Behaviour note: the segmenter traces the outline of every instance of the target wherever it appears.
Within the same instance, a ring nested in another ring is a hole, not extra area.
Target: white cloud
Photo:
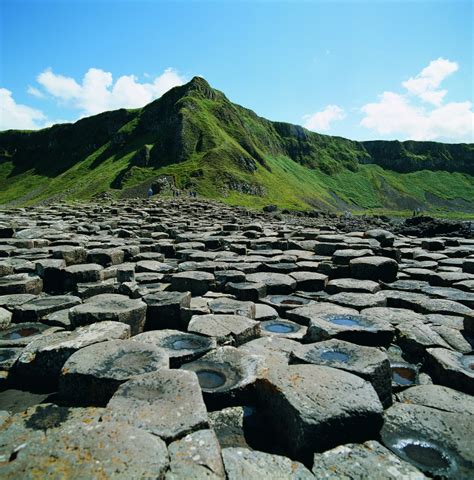
[[[96,114],[108,110],[120,108],[136,108],[141,107],[161,96],[172,87],[183,84],[185,80],[173,68],[168,68],[151,82],[140,83],[135,75],[125,75],[120,77],[114,82],[112,74],[103,70],[95,68],[90,68],[83,77],[82,82],[78,83],[75,79],[54,73],[50,68],[38,75],[37,80],[44,90],[58,100],[80,110],[82,115]]]
[[[42,128],[46,120],[45,115],[40,111],[22,104],[16,103],[12,96],[12,92],[4,88],[0,88],[0,130],[13,129],[35,129]]]
[[[344,119],[346,115],[343,109],[336,105],[328,105],[322,110],[313,114],[304,115],[303,119],[305,120],[304,127],[310,130],[317,131],[326,131],[330,129],[331,123],[335,121]]]
[[[444,78],[458,70],[458,65],[454,62],[440,58],[433,61],[416,76],[402,83],[408,92],[402,94],[393,92],[385,92],[379,96],[378,101],[364,105],[361,110],[365,115],[360,124],[365,127],[385,136],[397,135],[400,139],[427,140],[462,141],[470,142],[474,141],[474,114],[471,101],[443,103],[447,91],[438,89]],[[430,106],[420,103],[417,99],[427,102]]]
[[[34,87],[30,86],[28,86],[27,93],[37,98],[45,98],[45,96],[41,91]]]
[[[416,77],[412,77],[403,83],[402,84],[410,93],[420,97],[424,100],[435,105],[440,105],[447,90],[440,91],[436,90],[445,78],[458,70],[458,64],[442,58],[441,57],[436,60],[431,61],[429,65],[422,70]]]

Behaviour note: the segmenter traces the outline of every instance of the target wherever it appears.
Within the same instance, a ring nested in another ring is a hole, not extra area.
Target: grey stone
[[[171,368],[176,368],[187,362],[193,361],[213,349],[217,346],[215,339],[209,337],[183,332],[176,330],[156,330],[142,333],[133,337],[132,340],[152,344],[166,352],[169,357]]]
[[[290,274],[297,282],[296,289],[304,291],[315,291],[324,290],[328,281],[327,275],[319,273],[308,271],[298,271]]]
[[[330,296],[326,299],[329,301],[346,307],[358,309],[371,308],[378,307],[382,307],[386,305],[386,301],[385,297],[376,294],[356,292],[342,292]]]
[[[442,348],[428,348],[426,352],[426,367],[435,382],[472,395],[474,394],[474,355],[463,355],[459,352],[455,352]]]
[[[282,319],[277,318],[272,320],[262,321],[259,326],[261,336],[277,336],[279,337],[297,340],[302,340],[305,336],[307,332],[307,328],[297,323],[288,320]]]
[[[363,257],[352,259],[350,262],[350,268],[352,277],[364,280],[380,280],[384,282],[391,282],[397,279],[398,265],[395,260],[385,257],[374,256],[372,257]]]
[[[218,348],[208,353],[202,357],[192,362],[183,364],[181,368],[196,373],[206,404],[213,409],[236,404],[244,404],[250,400],[254,400],[254,385],[258,377],[262,375],[263,367],[263,360],[258,356],[249,354],[236,348],[227,346]]]
[[[302,464],[285,457],[257,451],[253,451],[245,448],[224,448],[222,453],[228,480],[254,479],[269,480],[279,479],[284,480],[294,480],[313,479],[315,478],[307,468]]]
[[[0,307],[0,331],[5,329],[9,327],[11,322],[12,317],[12,313],[4,308]]]
[[[102,271],[103,271],[103,266],[93,263],[91,264],[75,264],[64,269],[64,291],[72,291],[76,289],[78,283],[97,282],[104,279]]]
[[[0,277],[0,295],[21,294],[30,294],[37,295],[42,292],[43,282],[41,278],[35,275],[24,273],[17,274]]]
[[[351,343],[339,340],[329,340],[314,344],[302,345],[292,351],[291,358],[291,363],[307,363],[326,366],[340,369],[356,375],[370,382],[377,393],[382,404],[386,408],[392,404],[392,374],[388,357],[385,353],[376,348],[358,346]]]
[[[212,314],[234,315],[238,315],[247,317],[253,319],[255,318],[255,304],[252,302],[246,302],[233,299],[232,298],[222,297],[223,298],[218,298],[208,301],[208,306]]]
[[[314,303],[310,305],[296,308],[286,312],[286,316],[287,318],[303,325],[310,325],[312,319],[318,318],[322,315],[329,314],[336,314],[347,315],[358,314],[357,309],[347,308],[327,302],[322,302],[320,303]]]
[[[429,325],[414,321],[412,322],[405,322],[397,325],[397,335],[398,343],[402,349],[417,358],[424,358],[427,349],[431,347],[442,347],[449,348],[449,345],[435,331],[431,329]]]
[[[172,292],[164,291],[143,296],[143,300],[147,305],[147,312],[146,317],[145,330],[166,329],[179,329],[183,327],[181,316],[183,308],[189,308],[191,304],[191,296],[190,292]]]
[[[383,229],[370,229],[372,230],[367,230],[364,234],[365,237],[377,240],[380,244],[381,247],[390,247],[394,245],[395,235],[388,231]]]
[[[38,322],[31,323],[27,322],[28,323],[14,324],[5,329],[0,332],[0,348],[9,347],[23,347],[40,337],[45,337],[52,333],[62,330],[61,329],[52,327]]]
[[[228,282],[225,287],[225,291],[233,295],[238,299],[244,301],[251,301],[256,302],[267,294],[267,287],[265,284],[256,282]]]
[[[332,338],[337,338],[362,345],[377,346],[382,346],[390,344],[395,334],[395,329],[389,323],[377,316],[369,316],[357,314],[335,313],[330,313],[312,317],[305,339],[306,342],[315,342]]]
[[[287,294],[292,292],[296,289],[297,281],[292,277],[288,275],[279,273],[274,273],[260,272],[246,275],[246,282],[253,282],[265,285],[267,290],[267,294]]]
[[[142,332],[144,327],[147,305],[139,299],[130,299],[124,295],[110,294],[102,294],[87,299],[85,303],[71,308],[69,312],[69,317],[73,326],[82,326],[97,322],[108,321],[114,321],[124,323],[130,326],[132,335]]]
[[[472,440],[474,433],[474,422],[467,421],[466,416],[461,414],[441,411],[436,409],[414,404],[400,404],[396,403],[384,413],[384,423],[381,434],[383,444],[401,458],[411,463],[424,472],[432,476],[453,479],[471,479],[474,466],[474,451],[472,447]]]
[[[466,415],[474,415],[474,399],[472,396],[444,386],[438,385],[419,385],[407,389],[397,395],[398,402],[404,403],[420,405],[444,411]]]
[[[221,345],[240,345],[258,336],[258,322],[246,317],[238,315],[218,315],[211,314],[207,315],[194,315],[188,325],[188,332],[203,335],[214,338]]]
[[[34,386],[38,385],[43,386],[56,385],[61,370],[64,364],[71,355],[80,349],[93,344],[115,339],[125,339],[130,337],[130,326],[121,323],[105,321],[95,324],[79,328],[71,332],[58,332],[39,336],[28,344],[15,365],[15,374],[23,383]]]
[[[221,455],[221,449],[217,438],[215,434],[212,430],[200,430],[189,434],[181,439],[171,443],[168,448],[170,456],[170,474],[167,475],[167,479],[191,478],[226,478],[223,461]],[[184,472],[184,468],[189,468],[194,474],[183,476]],[[206,477],[206,472],[212,476]]]
[[[342,292],[369,293],[377,293],[380,289],[380,285],[376,282],[369,280],[361,280],[349,278],[343,278],[339,279],[334,279],[329,281],[326,286],[326,291],[331,294],[336,294]]]
[[[169,360],[167,354],[156,346],[149,343],[143,343],[132,340],[111,340],[83,348],[71,355],[62,368],[59,380],[59,391],[61,396],[74,404],[93,405],[105,405],[110,399],[120,385],[135,376],[155,371],[160,369],[169,367]]]
[[[16,322],[33,322],[41,320],[44,317],[56,311],[64,309],[68,309],[81,303],[81,299],[78,297],[70,295],[57,295],[55,296],[47,296],[39,297],[17,306],[13,312],[13,320]]]
[[[373,387],[367,382],[352,374],[329,367],[313,365],[291,365],[285,368],[276,368],[257,384],[259,398],[262,405],[266,406],[265,412],[275,431],[275,440],[280,440],[289,456],[309,462],[314,451],[323,451],[346,441],[361,441],[366,440],[377,434],[382,424],[382,406]]]
[[[168,441],[176,440],[194,431],[207,428],[208,424],[207,412],[202,397],[197,376],[192,372],[181,370],[169,370],[163,369],[156,372],[145,374],[124,383],[118,389],[107,405],[108,413],[104,416],[108,419],[120,419],[127,423],[154,434]]]
[[[172,275],[171,283],[172,289],[182,292],[190,291],[193,296],[202,295],[213,288],[215,281],[214,275],[210,273],[202,271],[187,271]]]
[[[422,480],[427,478],[423,473],[407,462],[403,461],[379,443],[373,440],[360,444],[345,444],[314,456],[314,461],[313,472],[316,478],[321,479],[346,480],[384,479],[391,480],[398,480],[402,479],[411,480]]]
[[[88,251],[86,259],[87,263],[94,264],[98,264],[107,267],[113,265],[117,265],[123,263],[124,259],[124,254],[123,250],[119,249],[111,248],[96,248]]]
[[[22,429],[15,428],[17,421],[25,414],[14,416],[1,433],[4,440],[1,450],[0,476],[5,479],[30,478],[46,478],[52,475],[56,478],[162,478],[169,464],[166,445],[161,439],[137,428],[118,422],[98,422],[94,414],[88,416],[84,414],[78,418],[68,419],[70,409],[46,405],[40,406],[31,413],[25,424],[26,428]],[[51,413],[44,413],[47,408]]]

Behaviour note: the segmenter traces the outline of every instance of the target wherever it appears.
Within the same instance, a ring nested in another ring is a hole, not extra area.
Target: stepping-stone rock
[[[96,282],[82,283],[78,283],[76,286],[75,292],[82,300],[87,299],[97,295],[103,294],[107,294],[116,293],[116,287],[114,279],[107,279],[107,280]]]
[[[437,409],[441,411],[445,411],[467,415],[474,415],[474,397],[465,393],[460,392],[451,388],[439,385],[419,385],[407,389],[402,392],[397,394],[398,401],[402,403],[415,404]]]
[[[246,406],[242,407],[228,407],[221,410],[213,411],[209,411],[209,422],[210,426],[217,436],[221,448],[236,447],[249,447],[248,441],[253,444],[253,441],[263,433],[265,429],[261,427],[262,417],[259,416],[255,408]]]
[[[15,374],[22,384],[34,386],[55,386],[59,377],[60,372],[64,364],[72,354],[80,349],[93,344],[116,339],[127,339],[130,335],[130,329],[128,325],[117,322],[104,321],[96,324],[78,328],[72,332],[58,332],[37,337],[29,343],[15,365]],[[34,323],[35,328],[40,324]]]
[[[286,457],[243,448],[225,448],[222,452],[223,459],[228,480],[254,479],[269,480],[279,479],[284,480],[301,480],[305,479],[312,480],[316,477],[302,464]]]
[[[69,317],[73,326],[76,327],[104,321],[114,321],[123,323],[129,325],[131,329],[131,334],[135,335],[142,332],[145,322],[147,305],[139,299],[130,299],[124,295],[112,294],[101,294],[88,299],[82,304],[71,308],[69,312]]]
[[[228,282],[225,287],[225,291],[233,295],[238,299],[242,301],[248,301],[257,302],[261,298],[265,297],[267,293],[267,287],[265,284],[257,282]]]
[[[422,323],[425,321],[425,317],[420,314],[407,309],[400,308],[378,307],[373,307],[361,310],[361,315],[365,315],[371,317],[379,317],[384,320],[395,326],[401,323],[406,323],[417,322]]]
[[[197,480],[203,478],[222,479],[226,478],[219,442],[215,434],[212,430],[199,430],[171,443],[168,448],[170,456],[170,468],[165,480],[193,479]]]
[[[259,326],[260,330],[260,335],[265,336],[277,336],[283,338],[298,340],[302,340],[305,336],[307,331],[307,328],[297,323],[288,320],[276,318],[271,320],[261,321]]]
[[[195,431],[207,428],[208,424],[207,412],[203,399],[197,376],[192,372],[181,370],[171,370],[163,369],[156,372],[145,374],[130,380],[121,385],[107,405],[108,412],[105,418],[120,420],[158,436],[167,441],[175,440]]]
[[[0,348],[9,347],[22,347],[27,345],[41,336],[45,336],[58,331],[59,329],[37,322],[17,324],[13,324],[0,332]]]
[[[59,327],[63,328],[67,330],[73,330],[73,327],[69,318],[69,308],[65,309],[59,310],[52,313],[42,318],[41,323],[51,326]]]
[[[330,294],[335,294],[343,292],[368,293],[377,293],[381,288],[379,283],[369,280],[360,280],[348,278],[344,278],[340,279],[334,279],[329,281],[324,289]]]
[[[330,296],[326,299],[329,301],[337,304],[343,306],[351,308],[360,309],[378,307],[382,307],[386,305],[386,301],[385,297],[377,294],[354,292],[342,292]]]
[[[27,302],[37,297],[36,295],[28,294],[10,294],[8,295],[4,295],[0,296],[0,306],[6,309],[11,311],[17,306]]]
[[[253,319],[255,318],[255,303],[251,302],[246,302],[237,300],[230,298],[225,297],[221,297],[209,301],[208,306],[212,314],[237,315],[241,315]]]
[[[297,282],[294,278],[289,275],[279,273],[274,273],[260,272],[246,275],[246,282],[253,282],[265,285],[267,290],[267,294],[288,294],[292,292],[296,289]]]
[[[2,382],[1,379],[7,380],[9,371],[13,366],[21,354],[22,352],[22,348],[11,348],[5,347],[7,348],[0,348],[0,387]]]
[[[442,348],[428,348],[426,352],[426,367],[435,382],[472,395],[474,394],[474,355],[463,355],[459,352],[455,352]]]
[[[169,264],[153,260],[141,260],[136,263],[136,272],[138,273],[147,272],[160,273],[164,274],[173,272],[175,269]]]
[[[297,341],[279,336],[264,336],[262,337],[248,342],[239,348],[239,350],[250,354],[259,356],[263,358],[267,368],[273,368],[274,365],[288,365],[291,354],[295,349],[299,348],[301,344]]]
[[[350,262],[351,275],[355,278],[363,280],[371,280],[375,281],[380,280],[384,282],[392,282],[396,280],[398,269],[398,265],[396,261],[390,258],[375,256],[370,257],[363,257],[352,259]]]
[[[369,316],[357,314],[335,313],[331,313],[312,317],[305,339],[307,343],[315,342],[335,338],[362,345],[377,346],[389,345],[394,337],[395,329],[386,321],[376,316]]]
[[[296,289],[304,291],[315,291],[324,290],[328,281],[328,277],[326,275],[319,273],[307,271],[298,271],[290,274],[290,276],[296,280],[297,284]]]
[[[9,327],[11,322],[12,317],[12,313],[4,308],[0,307],[0,331],[5,329]]]
[[[356,249],[342,248],[344,249],[337,250],[332,253],[332,261],[337,265],[344,265],[348,266],[351,260],[356,258],[365,257],[374,255],[373,254],[372,250],[368,249]]]
[[[258,327],[259,323],[247,317],[236,315],[218,315],[211,314],[207,315],[194,315],[188,325],[188,332],[203,335],[214,338],[219,345],[240,345],[258,336]]]
[[[213,274],[202,271],[187,271],[172,275],[171,283],[172,289],[177,291],[184,292],[189,291],[194,296],[202,295],[213,288],[215,284],[215,278]]]
[[[143,296],[143,300],[147,305],[147,310],[145,326],[145,330],[170,329],[179,329],[183,327],[181,317],[183,308],[189,308],[191,303],[191,296],[190,292],[181,292],[164,291]]]
[[[97,282],[104,279],[102,271],[105,269],[99,264],[92,263],[90,264],[80,264],[69,266],[64,269],[64,291],[72,291],[76,289],[78,283],[82,283]]]
[[[450,348],[440,335],[435,332],[429,325],[420,322],[415,321],[411,322],[404,322],[397,325],[397,342],[404,351],[416,358],[423,359],[427,349],[433,347],[439,347]]]
[[[273,308],[268,305],[258,303],[256,304],[255,305],[255,320],[261,321],[272,320],[278,318],[279,315],[277,311]]]
[[[224,406],[244,404],[250,400],[254,400],[254,385],[257,379],[262,373],[262,359],[258,356],[252,355],[232,347],[220,347],[208,353],[195,361],[181,365],[181,369],[188,370],[196,373],[206,404],[211,409],[221,408]]]
[[[388,231],[383,229],[371,229],[364,232],[364,237],[377,240],[380,244],[381,247],[392,247],[395,239],[395,235]]]
[[[67,408],[58,408],[53,413],[50,420],[45,420],[42,428],[41,421],[45,414],[38,411],[29,418],[30,425],[38,424],[38,427],[31,427],[15,434],[12,430],[20,414],[13,417],[11,422],[6,423],[11,427],[3,428],[1,432],[6,444],[2,447],[2,459],[6,459],[0,464],[0,476],[5,479],[30,478],[32,474],[38,478],[46,478],[52,474],[74,478],[163,478],[169,462],[166,445],[163,440],[142,430],[120,422],[88,422],[87,419],[62,422],[63,417],[68,415]],[[61,423],[57,428],[48,428],[51,424]]]
[[[135,376],[169,367],[169,360],[167,355],[164,351],[149,343],[143,343],[132,340],[111,340],[83,348],[71,355],[62,368],[59,380],[59,390],[61,397],[74,404],[105,406],[120,385],[131,378]]]
[[[372,440],[361,444],[349,444],[341,445],[325,452],[314,455],[314,465],[312,471],[316,478],[337,480],[341,479],[362,480],[373,478],[392,480],[408,479],[413,480],[423,480],[427,478],[422,472],[407,462],[403,461],[382,445],[376,441]]]
[[[35,275],[24,273],[17,274],[0,277],[0,295],[19,294],[28,294],[37,295],[42,292],[43,282],[41,278]]]
[[[291,309],[292,309],[313,303],[315,303],[310,299],[300,296],[305,293],[301,291],[299,296],[295,295],[270,295],[265,297],[261,299],[261,302],[276,309],[280,316],[286,316],[286,312]]]
[[[356,375],[370,382],[377,393],[382,404],[386,408],[392,404],[392,373],[389,360],[386,354],[380,350],[376,348],[358,346],[351,343],[339,340],[329,340],[313,344],[305,345],[301,345],[292,352],[291,357],[291,363],[307,363],[326,366],[340,369]]]
[[[66,262],[62,259],[49,259],[40,260],[35,263],[35,273],[43,279],[43,288],[45,292],[53,293],[62,291],[63,283],[64,268],[66,267]]]
[[[448,412],[415,404],[396,403],[385,412],[381,437],[383,444],[398,456],[429,475],[440,478],[457,479],[471,479],[474,467],[474,451],[472,447],[472,439],[474,435],[474,422],[469,421],[466,415]]]
[[[456,350],[461,353],[468,354],[473,351],[473,346],[465,337],[460,330],[452,328],[442,325],[432,325],[431,327],[435,332],[441,336],[452,349]]]
[[[64,309],[68,309],[81,303],[81,299],[78,297],[70,295],[59,295],[55,296],[49,296],[39,297],[16,307],[13,312],[13,319],[16,323],[23,322],[33,322],[41,320],[44,317],[56,311]]]
[[[119,249],[109,248],[96,248],[88,251],[87,253],[86,262],[92,264],[98,264],[107,267],[113,265],[117,265],[123,263],[124,259],[124,254],[123,250]]]
[[[54,259],[64,259],[67,266],[78,264],[85,263],[87,254],[85,248],[78,246],[63,245],[59,246],[48,247],[50,251]]]
[[[351,315],[359,312],[355,309],[344,307],[327,302],[321,302],[319,303],[313,303],[307,306],[300,307],[289,310],[285,313],[285,317],[291,320],[306,326],[310,325],[312,319],[318,318],[322,315],[332,314]]]
[[[382,424],[382,406],[374,389],[369,383],[354,375],[334,368],[314,365],[291,365],[285,368],[277,368],[270,371],[257,385],[260,403],[265,406],[265,413],[275,432],[275,441],[280,441],[287,454],[293,458],[310,464],[313,453],[326,450],[347,441],[362,441],[372,438],[377,434]]]
[[[216,342],[213,338],[175,330],[157,330],[155,331],[150,331],[134,336],[131,340],[152,344],[165,352],[169,357],[170,364],[171,368],[177,368],[184,363],[192,361],[202,356],[217,346]]]

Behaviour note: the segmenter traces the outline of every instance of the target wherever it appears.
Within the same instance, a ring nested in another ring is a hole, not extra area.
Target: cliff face
[[[467,173],[474,176],[474,145],[470,144],[446,144],[435,142],[425,142],[407,141],[403,142],[395,141],[367,141],[362,144],[370,156],[367,160],[367,163],[374,163],[388,169],[403,173],[412,172],[423,170],[458,172]]]
[[[141,109],[107,112],[69,124],[58,125],[39,131],[0,131],[0,202],[22,199],[32,177],[39,186],[40,192],[29,197],[28,201],[49,198],[53,194],[60,197],[67,190],[67,198],[83,198],[111,188],[124,189],[159,174],[173,175],[178,187],[198,189],[202,195],[227,198],[231,191],[274,199],[291,183],[294,197],[302,206],[322,203],[331,206],[342,205],[339,198],[333,203],[331,198],[342,197],[340,191],[345,185],[348,192],[351,173],[355,182],[365,181],[360,186],[375,203],[384,204],[383,191],[400,190],[396,183],[379,178],[384,172],[414,173],[424,170],[474,175],[474,144],[449,145],[433,142],[358,142],[311,132],[300,126],[266,120],[250,110],[230,102],[223,93],[213,89],[203,78],[195,77],[188,84],[172,89],[160,98]],[[356,196],[349,194],[342,203],[367,208]],[[80,189],[76,183],[85,176],[87,181]],[[52,185],[46,185],[45,179],[52,179]],[[467,178],[467,190],[473,186]],[[440,196],[434,189],[431,194]]]

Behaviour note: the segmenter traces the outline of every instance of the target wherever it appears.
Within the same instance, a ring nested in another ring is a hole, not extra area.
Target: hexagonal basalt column
[[[386,408],[392,404],[392,373],[389,360],[386,354],[376,348],[365,347],[339,340],[329,340],[314,344],[302,345],[293,351],[291,362],[296,363],[301,362],[327,366],[340,369],[356,375],[370,382],[377,393],[382,404]]]
[[[74,327],[81,326],[103,321],[115,321],[124,323],[130,326],[132,335],[135,335],[143,331],[147,306],[145,303],[137,299],[130,299],[124,295],[110,294],[102,294],[89,298],[86,302],[71,309],[69,315],[71,322]]]
[[[152,372],[169,366],[169,359],[164,351],[153,345],[130,340],[113,340],[89,346],[79,350],[70,357],[63,366],[59,380],[59,391],[61,396],[74,404],[93,405],[105,405],[110,399],[120,385],[134,376]]]
[[[106,406],[108,411],[104,419],[117,419],[159,436],[167,441],[171,441],[197,430],[208,427],[207,413],[198,380],[194,373],[182,370],[171,370],[163,369],[156,372],[143,375],[122,384]]]
[[[209,408],[213,409],[236,404],[243,404],[254,399],[254,385],[257,379],[262,373],[263,362],[261,358],[231,347],[220,347],[197,360],[183,365],[181,368],[195,372],[202,390],[204,399]]]
[[[132,340],[152,344],[166,352],[169,357],[171,367],[176,368],[180,366],[184,363],[192,361],[202,356],[217,346],[215,339],[209,337],[183,332],[176,330],[157,330],[147,332],[134,336]]]
[[[291,365],[270,370],[265,378],[257,383],[257,388],[260,404],[265,407],[265,413],[275,432],[275,439],[282,443],[285,452],[290,456],[309,464],[315,451],[322,451],[348,441],[363,441],[377,434],[382,425],[383,408],[375,391],[369,383],[352,374],[329,367],[312,365]]]

